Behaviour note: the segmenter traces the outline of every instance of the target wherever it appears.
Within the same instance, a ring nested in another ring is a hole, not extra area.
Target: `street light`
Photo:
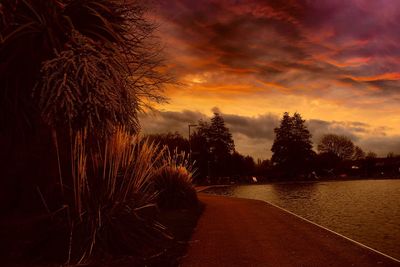
[[[192,150],[191,147],[191,127],[196,127],[199,125],[195,124],[188,124],[189,136],[188,134],[189,146],[189,159],[191,159]]]

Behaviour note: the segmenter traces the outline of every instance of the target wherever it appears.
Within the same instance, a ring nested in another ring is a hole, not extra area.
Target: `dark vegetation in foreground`
[[[102,262],[132,261],[135,266],[151,264],[166,266],[168,262],[176,266],[176,256],[182,252],[181,241],[187,239],[198,217],[198,201],[192,183],[193,168],[185,153],[170,152],[162,146],[142,138],[139,134],[138,113],[151,103],[164,101],[161,89],[173,79],[166,71],[158,39],[153,34],[155,27],[148,19],[146,1],[136,0],[123,1],[111,0],[2,0],[0,4],[0,165],[2,172],[0,179],[0,252],[8,266],[20,262],[20,266],[39,265],[62,265],[91,264],[95,266]]]
[[[177,264],[179,253],[183,253],[186,243],[199,215],[200,209],[196,192],[192,185],[192,167],[184,153],[171,153],[166,149],[118,129],[105,144],[104,150],[97,154],[92,154],[88,166],[77,164],[85,161],[84,157],[74,162],[76,173],[73,177],[74,195],[72,199],[66,199],[65,206],[52,212],[52,203],[43,197],[43,205],[47,210],[26,213],[18,211],[2,215],[0,219],[3,260],[11,262],[21,262],[22,266],[28,266],[34,263],[46,265],[64,263],[68,265],[81,263],[98,265],[103,261],[127,261],[138,266],[150,265],[155,266],[176,266],[164,263]],[[72,154],[80,158],[86,147],[79,137]]]
[[[54,219],[47,216],[39,216],[28,220],[17,218],[0,222],[0,235],[2,239],[0,246],[0,256],[2,259],[2,265],[10,267],[18,267],[61,266],[57,256],[62,252],[62,247],[65,246],[61,240],[52,240],[52,244],[49,244],[47,239],[54,233],[55,224]],[[201,202],[199,205],[186,209],[170,209],[157,212],[157,220],[166,227],[166,232],[173,238],[166,238],[158,240],[153,244],[153,248],[148,257],[144,257],[144,255],[111,255],[100,257],[94,257],[84,265],[94,267],[113,266],[117,267],[140,266],[179,266],[180,259],[185,255],[190,238],[203,209]]]

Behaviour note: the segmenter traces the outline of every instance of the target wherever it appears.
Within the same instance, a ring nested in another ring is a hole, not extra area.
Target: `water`
[[[400,180],[361,180],[356,181],[313,182],[260,185],[253,185],[235,186],[208,190],[208,192],[213,193],[238,197],[262,200],[269,202],[288,210],[300,216],[366,245],[400,260]]]

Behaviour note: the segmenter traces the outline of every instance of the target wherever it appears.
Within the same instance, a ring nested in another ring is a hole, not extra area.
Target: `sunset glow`
[[[389,152],[400,153],[400,31],[400,2],[393,0],[370,1],[366,0],[350,0],[312,1],[299,0],[281,1],[162,1],[155,13],[156,20],[159,25],[159,35],[165,46],[170,69],[176,76],[181,85],[167,87],[166,94],[170,99],[169,104],[156,107],[161,111],[156,115],[142,116],[143,131],[148,132],[164,132],[177,130],[186,135],[187,123],[212,114],[212,109],[217,108],[223,115],[235,138],[236,148],[239,152],[261,158],[269,158],[274,128],[283,112],[299,112],[308,122],[315,141],[323,134],[329,132],[345,134],[349,136],[366,151],[372,150],[384,157]],[[244,131],[240,124],[246,121],[255,132]]]

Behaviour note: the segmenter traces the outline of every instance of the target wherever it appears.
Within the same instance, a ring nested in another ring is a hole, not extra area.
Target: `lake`
[[[396,258],[400,260],[400,180],[359,180],[353,181],[306,182],[298,183],[282,183],[262,185],[244,185],[227,187],[211,188],[204,192],[244,198],[263,200],[288,210],[300,216],[377,250]]]

